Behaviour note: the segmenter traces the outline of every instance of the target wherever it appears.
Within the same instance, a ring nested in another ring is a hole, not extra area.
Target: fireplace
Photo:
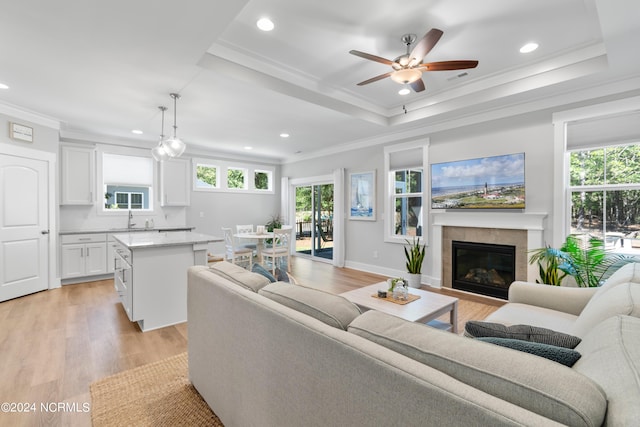
[[[452,288],[504,299],[508,298],[508,288],[515,279],[516,261],[516,247],[511,245],[480,243],[453,240],[452,245]]]

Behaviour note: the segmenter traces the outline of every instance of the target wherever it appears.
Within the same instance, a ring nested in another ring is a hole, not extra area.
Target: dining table
[[[273,232],[263,231],[265,232],[235,233],[233,236],[238,239],[247,239],[256,240],[256,249],[258,258],[262,257],[261,256],[262,250],[264,247],[264,243],[266,239],[272,239],[274,236]]]

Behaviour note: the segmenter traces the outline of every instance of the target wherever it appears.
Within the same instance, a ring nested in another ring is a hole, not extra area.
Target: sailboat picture
[[[358,220],[375,220],[375,171],[355,173],[350,174],[350,202],[349,219]]]

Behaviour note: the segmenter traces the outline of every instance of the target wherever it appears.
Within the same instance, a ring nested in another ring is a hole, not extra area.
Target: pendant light
[[[170,95],[174,101],[174,115],[173,136],[165,141],[164,146],[167,152],[170,157],[177,157],[181,156],[184,152],[186,148],[186,144],[176,136],[177,125],[176,124],[176,100],[180,98],[180,95],[175,93],[170,93]]]
[[[164,113],[168,107],[160,106],[158,107],[161,111],[162,117],[162,121],[160,139],[157,146],[152,149],[152,157],[157,161],[164,161],[170,158],[169,154],[165,147],[164,142]]]

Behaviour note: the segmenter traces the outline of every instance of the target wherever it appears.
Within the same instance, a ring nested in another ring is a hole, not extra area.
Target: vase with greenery
[[[275,215],[274,217],[273,215],[269,221],[265,223],[265,227],[266,231],[271,232],[273,232],[274,229],[278,229],[282,227],[282,220],[279,215]]]
[[[581,235],[569,235],[560,250],[549,246],[531,251],[532,255],[529,260],[530,264],[538,263],[542,283],[559,286],[567,275],[574,278],[577,285],[581,287],[597,287],[611,274],[624,264],[635,261],[635,257],[613,253],[605,248],[604,241],[598,238]]]
[[[408,281],[409,279],[409,286],[416,288],[419,288],[421,284],[421,269],[425,257],[426,245],[421,245],[418,238],[414,237],[412,241],[405,240],[410,247],[404,247],[404,251],[406,259],[406,267],[409,274]]]

